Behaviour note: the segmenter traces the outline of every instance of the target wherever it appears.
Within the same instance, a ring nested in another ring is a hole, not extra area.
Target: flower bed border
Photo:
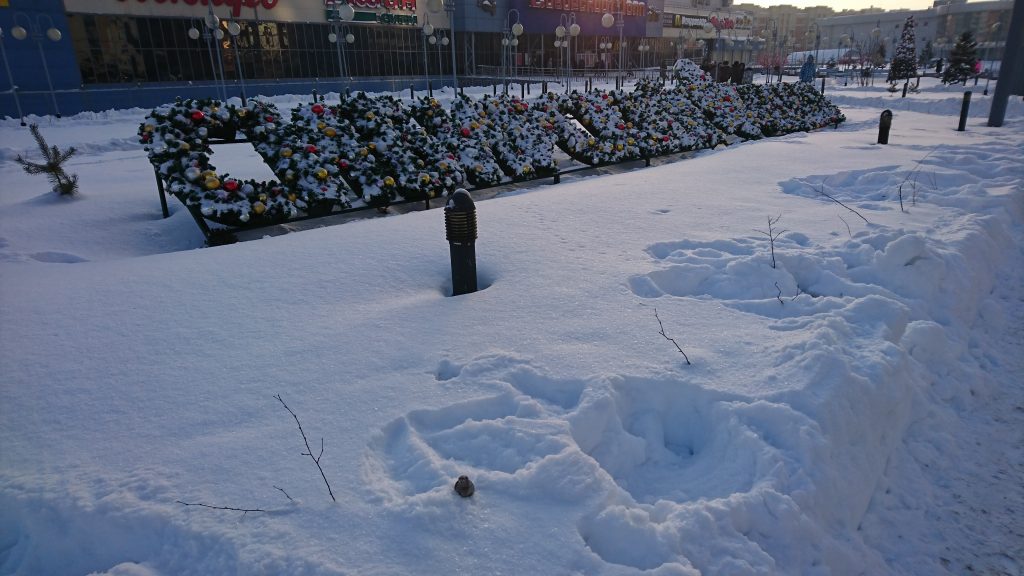
[[[761,136],[760,125],[738,130],[738,124],[752,117],[742,98],[732,104],[727,92],[699,77],[691,85],[681,81],[674,89],[652,84],[638,88],[641,99],[652,98],[642,118],[631,111],[646,107],[626,92],[594,90],[568,95],[543,94],[532,100],[504,97],[486,97],[477,102],[460,97],[449,112],[430,97],[407,106],[392,97],[345,96],[339,105],[301,104],[291,110],[292,124],[280,124],[281,113],[271,104],[252,100],[240,108],[213,100],[180,100],[152,111],[138,131],[153,166],[164,217],[169,216],[165,193],[170,192],[186,206],[210,245],[232,241],[235,232],[312,219],[420,202],[429,210],[431,198],[445,196],[457,187],[479,190],[549,178],[557,185],[565,174],[642,160],[650,167],[651,160]],[[784,90],[753,87],[745,91],[751,109],[764,114],[772,106],[781,107],[767,135],[817,130],[846,120],[839,109],[817,92],[810,94],[807,86],[791,85]],[[213,145],[250,142],[283,183],[244,181],[218,174],[210,161]],[[466,157],[458,151],[471,142],[494,157],[506,172],[500,181],[471,184],[467,178]],[[556,162],[545,160],[557,148],[580,166],[561,171]],[[696,120],[705,127],[691,134],[675,127]],[[707,117],[676,116],[688,99],[690,109]],[[699,135],[702,145],[682,145],[678,138]],[[511,159],[529,169],[523,171],[501,163]],[[737,121],[719,115],[736,111]],[[568,124],[574,117],[584,128]],[[365,167],[357,153],[371,162]],[[642,123],[634,128],[630,118]],[[585,132],[588,142],[578,140]]]

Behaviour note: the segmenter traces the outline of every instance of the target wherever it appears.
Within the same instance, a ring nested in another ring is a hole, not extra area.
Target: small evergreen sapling
[[[915,43],[915,24],[913,16],[909,16],[904,24],[899,45],[897,46],[895,54],[891,64],[887,80],[889,83],[894,83],[900,80],[907,80],[917,75],[916,64]]]
[[[72,196],[78,191],[78,175],[68,175],[62,165],[77,152],[73,146],[62,152],[57,146],[49,147],[38,129],[38,125],[32,123],[29,127],[41,151],[45,162],[39,163],[28,161],[20,155],[15,159],[28,174],[44,174],[53,186],[53,191],[62,196]]]
[[[951,53],[949,63],[945,70],[942,80],[943,84],[953,84],[962,82],[966,86],[967,79],[974,73],[974,68],[977,61],[977,43],[972,32],[966,31],[960,35]]]

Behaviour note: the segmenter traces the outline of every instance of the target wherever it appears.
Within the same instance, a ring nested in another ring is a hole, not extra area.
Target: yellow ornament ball
[[[266,211],[266,207],[263,203],[258,201],[252,204],[252,210],[256,215],[260,215]]]
[[[390,176],[386,176],[383,180],[384,185],[387,186],[394,186],[395,184],[395,180]]]
[[[216,177],[207,177],[204,181],[204,186],[207,190],[211,190],[219,188],[221,184],[220,180]]]
[[[319,168],[314,173],[317,179],[322,180],[326,180],[328,176],[328,172],[327,170],[323,168]]]
[[[284,148],[280,150],[280,155],[285,158],[289,158],[293,155],[293,151],[289,148]]]
[[[329,137],[333,137],[336,136],[337,132],[333,127],[326,127],[328,128],[324,129],[324,134]]]
[[[289,193],[287,196],[287,197],[289,201],[294,203],[297,199],[297,197],[295,193]]]
[[[368,149],[364,147],[359,150],[359,154],[364,157],[368,155],[369,154],[369,150]]]

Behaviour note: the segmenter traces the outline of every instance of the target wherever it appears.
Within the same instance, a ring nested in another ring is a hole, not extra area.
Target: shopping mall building
[[[754,11],[733,9],[731,0],[0,0],[0,42],[5,69],[0,78],[0,117],[27,114],[70,114],[85,110],[154,106],[181,97],[226,97],[339,91],[343,89],[400,91],[445,85],[491,84],[526,78],[551,79],[570,74],[615,74],[616,69],[657,68],[678,58],[752,64],[797,48],[793,37],[813,38],[810,29],[795,35]],[[979,29],[981,41],[998,42],[999,27],[992,23],[1007,20],[1012,0],[996,0],[977,12],[973,4],[955,3],[934,20],[922,13],[919,43],[931,35],[949,42],[963,25]],[[877,16],[820,22],[817,34],[823,48],[843,34],[859,39],[879,28],[887,38],[906,17],[891,11],[882,23]]]
[[[656,67],[681,55],[697,56],[721,47],[720,58],[749,60],[752,47],[739,41],[749,35],[749,18],[702,1],[700,7],[667,11],[662,0],[350,0],[351,10],[330,0],[0,0],[0,25],[6,78],[0,79],[0,115],[72,113],[123,107],[149,107],[181,97],[326,92],[344,88],[394,91],[443,85],[492,83],[514,78],[607,73],[620,67]]]

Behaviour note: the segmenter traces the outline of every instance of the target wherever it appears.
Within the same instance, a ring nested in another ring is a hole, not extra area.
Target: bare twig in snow
[[[866,223],[871,224],[862,214],[846,205],[826,192],[824,190],[824,182],[818,190],[819,194],[824,196],[862,218]]]
[[[322,437],[321,442],[321,450],[319,455],[313,457],[312,451],[309,445],[307,437],[297,416],[287,405],[279,394],[274,396],[294,418],[297,424],[306,447],[306,451],[301,454],[309,456],[316,465],[327,487],[332,500],[336,502],[336,499],[331,488],[324,472],[320,464],[320,460],[323,454],[324,449]]]
[[[842,218],[842,216],[837,214],[837,215],[842,222],[846,225],[848,232],[849,236],[852,238],[852,232],[850,227],[846,220]]]
[[[273,487],[278,490],[285,495],[288,500],[294,502],[293,498],[282,488],[275,485]]]
[[[902,189],[902,184],[906,183],[911,176],[914,176],[913,187],[912,186],[913,194],[912,205],[916,206],[916,202],[917,180],[919,173],[921,163],[942,146],[942,144],[937,145],[916,163],[914,168],[906,175],[900,186]],[[932,173],[933,179],[933,188],[935,188],[934,173]],[[900,196],[901,204],[901,211],[903,211],[902,202],[902,195]]]
[[[253,512],[265,512],[265,510],[256,508],[250,508],[252,509],[223,506],[217,506],[200,503],[190,503],[178,500],[176,502],[186,506],[197,506],[207,508],[220,510],[239,511],[244,513]]]
[[[654,312],[657,320],[659,324],[660,329],[659,333],[665,338],[673,343],[677,349],[683,356],[685,360],[687,365],[691,365],[691,363],[688,358],[688,357],[678,344],[673,338],[667,336],[665,332],[664,327],[657,312],[657,310],[655,307]]]
[[[782,291],[780,287],[779,286],[778,282],[774,282],[775,287],[776,287],[778,292],[777,295],[777,299],[779,300],[780,304],[784,306],[784,302],[781,297]]]
[[[774,219],[768,217],[768,230],[767,232],[755,229],[755,231],[765,235],[769,238],[772,260],[772,268],[776,269],[776,260],[774,250],[774,242],[779,236],[787,231],[786,229],[776,232],[773,230],[773,226],[778,222],[781,217],[781,214]]]

